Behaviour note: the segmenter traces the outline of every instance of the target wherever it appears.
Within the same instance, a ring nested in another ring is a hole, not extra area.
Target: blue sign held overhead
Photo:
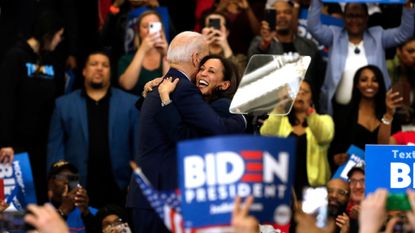
[[[350,170],[355,166],[359,164],[364,163],[365,159],[365,152],[359,148],[353,145],[351,145],[346,153],[350,156],[347,162],[343,165],[338,168],[332,178],[334,179],[336,178],[340,178],[347,181],[348,179],[347,175]]]
[[[282,226],[288,224],[291,218],[290,202],[291,194],[291,185],[293,181],[295,154],[295,138],[262,137],[256,136],[229,136],[227,137],[217,137],[199,140],[184,141],[178,144],[178,155],[179,185],[181,196],[181,208],[186,228],[196,228],[229,225],[235,197],[239,196],[243,197],[254,196],[254,202],[251,208],[251,213],[258,218],[261,223],[276,224]]]

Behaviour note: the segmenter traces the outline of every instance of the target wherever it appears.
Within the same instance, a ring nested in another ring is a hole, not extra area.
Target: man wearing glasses
[[[351,190],[349,203],[348,203],[346,212],[350,215],[350,232],[358,232],[359,227],[358,224],[358,219],[360,208],[360,203],[364,200],[365,188],[365,176],[364,169],[363,165],[357,165],[351,169],[348,173],[350,192]]]
[[[341,179],[333,179],[328,182],[326,186],[328,195],[328,217],[334,219],[337,226],[335,232],[348,233],[350,228],[348,215],[346,213],[346,209],[349,198],[350,193],[349,184],[345,181]]]

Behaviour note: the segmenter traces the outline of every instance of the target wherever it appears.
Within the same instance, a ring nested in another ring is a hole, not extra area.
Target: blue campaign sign
[[[225,137],[216,137],[198,140],[185,141],[178,144],[178,158],[179,186],[181,194],[181,208],[186,228],[198,228],[222,225],[229,225],[235,197],[239,196],[243,197],[254,196],[254,203],[251,207],[251,213],[262,223],[275,224],[283,226],[289,223],[291,216],[290,204],[291,194],[291,186],[294,172],[295,150],[295,138],[289,138],[285,139],[274,137],[246,136],[229,136]]]
[[[343,165],[338,168],[332,178],[334,179],[336,178],[340,178],[347,181],[348,180],[347,173],[355,166],[359,164],[364,163],[365,159],[365,152],[359,148],[353,145],[351,145],[346,153],[350,156],[347,162]]]
[[[15,154],[14,159],[12,164],[0,164],[0,179],[4,179],[4,191],[7,204],[8,203],[13,203],[14,207],[19,210],[23,210],[27,204],[32,203],[36,203],[36,197],[29,157],[27,153]]]
[[[391,145],[366,145],[366,194],[373,192],[380,187],[388,189],[390,193],[405,193],[408,188],[415,188],[414,178],[415,158],[415,146]]]

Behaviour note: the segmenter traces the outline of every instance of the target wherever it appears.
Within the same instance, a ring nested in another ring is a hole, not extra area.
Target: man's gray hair
[[[171,42],[167,52],[167,59],[170,64],[174,63],[191,62],[193,52],[199,52],[204,50],[206,45],[206,41],[203,35],[199,33],[190,31],[186,31],[177,35]]]

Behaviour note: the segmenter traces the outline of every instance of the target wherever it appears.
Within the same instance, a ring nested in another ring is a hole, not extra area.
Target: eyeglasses
[[[349,184],[354,186],[358,184],[364,185],[365,181],[365,179],[350,179],[349,182],[351,183]]]
[[[344,196],[343,197],[347,196],[349,192],[343,189],[327,188],[327,191],[329,195],[332,194],[336,194],[340,196]]]

